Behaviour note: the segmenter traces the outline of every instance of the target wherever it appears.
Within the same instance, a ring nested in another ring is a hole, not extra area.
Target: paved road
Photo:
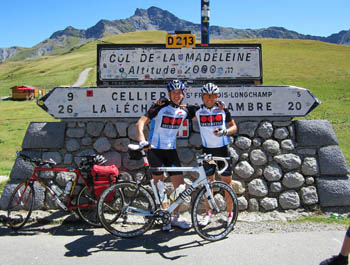
[[[186,264],[217,265],[221,264],[260,265],[283,265],[318,264],[322,260],[339,251],[345,231],[303,232],[251,234],[236,234],[232,232],[227,239],[212,243],[202,240],[192,229],[186,232],[175,230],[169,233],[165,233],[158,230],[153,230],[142,236],[132,239],[118,239],[109,234],[103,229],[95,229],[89,228],[79,223],[69,223],[55,226],[49,225],[44,226],[35,224],[23,230],[16,233],[3,226],[0,227],[0,264],[13,265],[31,264],[40,265],[62,265],[69,264],[80,265],[101,264],[105,265],[114,264],[122,264],[126,265],[133,264]]]

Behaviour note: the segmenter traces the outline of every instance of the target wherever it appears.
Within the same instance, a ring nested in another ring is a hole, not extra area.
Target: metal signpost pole
[[[209,42],[209,19],[210,15],[209,4],[209,0],[201,0],[201,45],[204,46],[208,46]]]

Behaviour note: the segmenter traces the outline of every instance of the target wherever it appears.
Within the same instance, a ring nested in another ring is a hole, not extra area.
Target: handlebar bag
[[[138,160],[142,159],[143,155],[141,151],[137,150],[130,150],[129,148],[128,152],[130,161],[131,160]]]
[[[91,174],[93,178],[94,189],[97,199],[99,199],[103,191],[111,185],[111,184],[116,182],[119,172],[118,168],[114,165],[108,166],[94,165]],[[106,199],[105,201],[111,201],[113,198],[113,194],[109,194]]]

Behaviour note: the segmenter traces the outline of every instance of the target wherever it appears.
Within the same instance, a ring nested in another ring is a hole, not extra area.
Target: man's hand
[[[222,129],[218,128],[214,130],[214,135],[218,137],[226,136],[227,134],[227,129]]]
[[[160,97],[162,98],[157,99],[155,103],[157,105],[161,106],[167,103],[168,103],[169,100],[165,97]]]
[[[143,149],[144,148],[146,148],[150,146],[150,145],[148,141],[140,141],[139,143],[139,147]]]
[[[220,100],[218,100],[217,99],[216,104],[219,108],[221,110],[226,109],[227,108],[224,102]]]

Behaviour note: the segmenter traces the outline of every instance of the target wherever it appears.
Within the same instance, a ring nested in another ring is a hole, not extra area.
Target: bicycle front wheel
[[[15,230],[17,230],[24,226],[29,219],[32,212],[34,201],[35,196],[35,192],[33,186],[27,182],[22,182],[15,188],[11,195],[7,208],[7,222],[8,226]]]
[[[79,192],[77,199],[77,212],[80,218],[89,224],[97,227],[101,227],[101,224],[98,216],[97,209],[97,200],[94,194],[93,190],[89,190],[88,186],[84,186]]]
[[[152,195],[144,188],[132,182],[121,182],[116,184],[115,184],[108,188],[102,193],[98,203],[98,213],[101,223],[107,231],[116,236],[128,238],[140,235],[147,231],[153,224],[154,220],[153,215],[156,207]]]
[[[224,238],[232,231],[236,222],[238,215],[238,203],[237,196],[229,185],[220,181],[216,181],[210,184],[213,195],[218,209],[210,209],[205,195],[206,191],[205,187],[202,188],[197,195],[194,201],[192,209],[192,223],[197,233],[204,239],[210,241],[216,241]],[[208,217],[208,208],[212,214]]]

